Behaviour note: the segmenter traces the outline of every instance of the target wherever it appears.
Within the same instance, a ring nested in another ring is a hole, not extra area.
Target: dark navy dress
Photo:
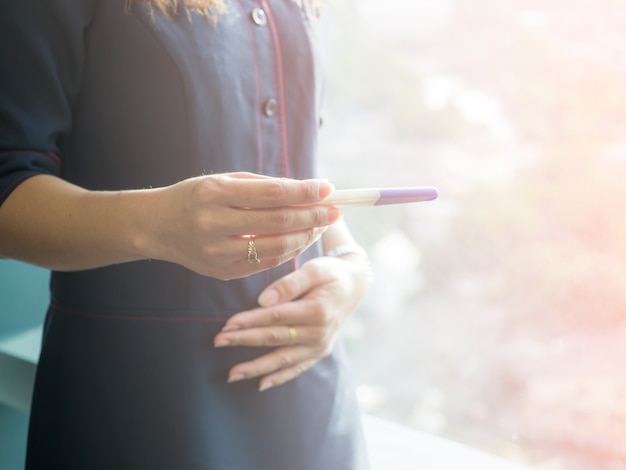
[[[240,171],[298,178],[313,177],[323,80],[315,12],[305,0],[230,0],[227,14],[214,26],[197,10],[184,9],[168,18],[139,1],[115,0],[0,0],[0,203],[26,178],[41,173],[54,174],[88,189],[111,190],[164,186],[194,175]],[[51,295],[32,408],[27,461],[27,469],[316,470],[358,470],[367,468],[354,389],[340,342],[331,355],[292,382],[260,394],[255,381],[226,384],[230,367],[267,352],[260,348],[214,348],[211,342],[229,316],[255,306],[255,299],[266,285],[297,267],[295,262],[246,279],[226,282],[204,277],[177,265],[156,261],[144,261],[79,272],[52,272]],[[297,264],[320,254],[316,246],[299,258]]]

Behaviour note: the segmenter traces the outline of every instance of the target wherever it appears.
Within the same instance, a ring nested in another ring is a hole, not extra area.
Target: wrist
[[[325,252],[325,256],[334,257],[341,257],[347,255],[356,255],[361,257],[369,261],[369,258],[366,251],[359,245],[354,243],[348,243],[339,245]]]
[[[369,258],[366,251],[359,245],[355,243],[339,244],[331,249],[325,252],[325,256],[330,257],[346,259],[351,258],[359,263],[366,274],[368,283],[373,282],[373,274]]]
[[[123,226],[130,257],[136,259],[162,259],[164,254],[159,241],[160,225],[159,220],[165,216],[159,198],[162,188],[148,189],[120,191],[117,195],[118,208],[121,219],[119,223]]]

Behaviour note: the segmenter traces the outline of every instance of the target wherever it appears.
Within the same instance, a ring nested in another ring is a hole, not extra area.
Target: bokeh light
[[[346,210],[346,218],[371,256],[376,279],[364,303],[349,325],[347,337],[360,386],[359,395],[366,412],[475,446],[539,468],[553,470],[626,469],[626,253],[626,4],[620,0],[331,0],[325,10],[329,78],[321,146],[322,172],[339,187],[436,185],[442,193],[437,201],[404,206]]]

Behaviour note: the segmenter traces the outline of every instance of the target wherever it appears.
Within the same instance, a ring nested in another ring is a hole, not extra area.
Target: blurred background
[[[323,14],[327,37],[328,84],[321,145],[322,173],[339,187],[433,185],[442,193],[437,201],[409,205],[345,210],[358,240],[371,255],[375,279],[366,300],[347,328],[363,411],[547,470],[626,470],[626,4],[621,0],[329,0]]]

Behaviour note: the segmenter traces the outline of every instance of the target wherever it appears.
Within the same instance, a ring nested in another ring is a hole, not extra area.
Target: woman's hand
[[[156,203],[148,214],[148,226],[139,249],[150,257],[179,263],[201,274],[225,280],[242,277],[274,267],[300,254],[319,238],[327,226],[338,220],[341,215],[336,208],[322,205],[314,205],[332,193],[332,185],[319,180],[301,181],[266,177],[247,173],[228,174],[193,178],[169,187],[158,189]],[[248,243],[252,237],[259,263],[247,261]]]
[[[354,255],[347,255],[340,258],[320,257],[307,262],[298,270],[289,274],[270,285],[259,296],[260,308],[236,314],[228,320],[223,330],[214,338],[215,347],[238,346],[265,346],[276,347],[273,351],[251,361],[235,365],[229,373],[229,382],[260,377],[260,391],[285,383],[298,376],[330,353],[339,330],[346,319],[357,307],[366,291],[369,277],[369,268],[365,259]]]
[[[276,266],[298,255],[319,238],[320,234],[340,217],[338,209],[317,204],[332,192],[332,185],[320,180],[302,181],[264,177],[246,172],[191,178],[167,187],[152,189],[120,191],[92,191],[81,188],[54,176],[46,175],[35,176],[22,183],[0,207],[0,257],[10,257],[55,270],[66,271],[82,270],[143,259],[157,259],[177,263],[201,274],[221,279],[239,278]],[[252,237],[260,263],[246,263],[249,238]]]

